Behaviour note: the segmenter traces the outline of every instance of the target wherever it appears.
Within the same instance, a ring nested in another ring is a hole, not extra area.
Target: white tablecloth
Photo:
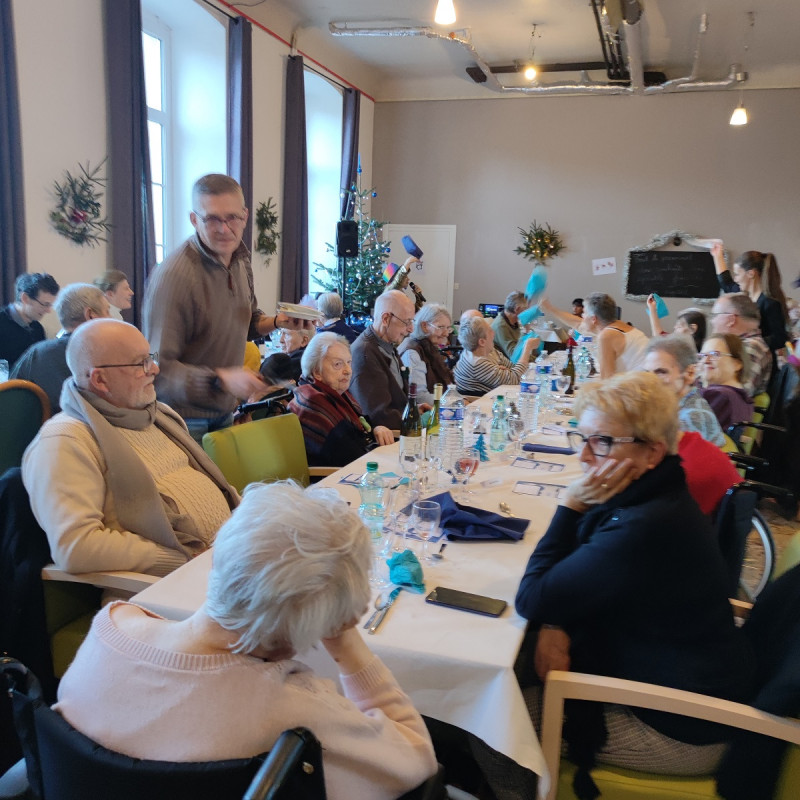
[[[369,645],[389,667],[420,712],[473,733],[495,749],[547,779],[543,757],[513,669],[527,623],[513,609],[513,600],[529,556],[548,525],[558,502],[554,499],[513,492],[518,480],[565,485],[580,472],[576,456],[536,455],[539,460],[565,466],[561,472],[543,472],[515,467],[492,452],[490,461],[481,464],[471,482],[475,491],[473,505],[496,511],[501,500],[507,503],[514,514],[531,520],[522,542],[450,542],[443,560],[434,566],[425,566],[426,593],[438,585],[507,600],[509,607],[500,618],[491,618],[425,603],[423,595],[403,591],[376,634],[366,638]],[[207,552],[135,596],[132,600],[171,619],[183,619],[192,613],[203,603],[211,556]],[[342,475],[364,473],[367,460],[377,460],[381,472],[399,472],[396,445],[377,449],[321,482],[334,488],[354,506],[360,501],[357,487],[339,483]],[[318,674],[336,679],[336,666],[321,647],[299,657]],[[566,437],[541,435],[537,442],[566,446]],[[491,396],[476,402],[483,406],[491,405]],[[494,394],[511,389],[500,387]],[[494,485],[481,486],[487,480]]]

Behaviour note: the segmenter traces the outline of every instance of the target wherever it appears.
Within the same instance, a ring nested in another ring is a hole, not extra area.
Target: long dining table
[[[520,541],[450,541],[442,559],[424,567],[425,593],[402,591],[375,635],[364,636],[372,650],[387,664],[420,713],[461,728],[540,776],[540,792],[549,782],[543,757],[514,669],[527,624],[514,610],[514,597],[531,552],[547,528],[564,487],[581,472],[576,455],[523,452],[515,458],[510,444],[505,454],[491,452],[489,460],[481,463],[471,480],[472,506],[496,512],[504,502],[512,515],[531,520]],[[133,601],[170,619],[185,619],[203,604],[212,554],[208,551],[136,595]],[[367,461],[378,461],[380,473],[400,473],[397,443],[376,449],[316,484],[333,488],[355,508],[360,502],[358,486],[346,481],[365,472]],[[437,585],[505,600],[509,605],[499,618],[487,617],[425,602],[425,595]],[[566,417],[549,414],[539,420],[544,430],[525,441],[566,448]],[[336,666],[321,647],[297,656],[318,674],[337,681]],[[519,387],[501,387],[470,405],[489,415],[495,394],[515,394]],[[429,489],[430,494],[447,490],[448,474],[440,475],[440,486]]]

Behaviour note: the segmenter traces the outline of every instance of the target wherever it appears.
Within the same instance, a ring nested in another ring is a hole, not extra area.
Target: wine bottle
[[[401,419],[400,438],[399,445],[401,453],[420,453],[422,449],[422,427],[420,413],[416,401],[417,388],[416,383],[409,384],[408,400]]]
[[[571,344],[568,349],[568,357],[567,362],[562,372],[563,375],[570,377],[570,383],[566,393],[568,395],[572,395],[574,392],[576,373],[575,365],[573,357],[573,348]]]
[[[437,382],[434,386],[434,400],[433,407],[430,412],[427,425],[427,436],[438,436],[440,429],[440,409],[441,399],[443,392],[443,385]]]

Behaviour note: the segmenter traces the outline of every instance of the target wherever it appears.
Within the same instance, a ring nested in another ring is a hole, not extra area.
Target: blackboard
[[[721,291],[716,275],[713,260],[710,251],[652,250],[630,250],[629,255],[626,295],[646,296],[654,292],[664,297],[715,299]]]

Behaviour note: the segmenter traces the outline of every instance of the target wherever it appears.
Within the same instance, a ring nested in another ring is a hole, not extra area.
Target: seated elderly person
[[[678,399],[679,436],[678,449],[690,493],[704,513],[713,513],[729,488],[742,480],[729,458],[720,448],[725,444],[725,439],[716,417],[694,384],[696,374],[697,354],[689,335],[672,335],[655,337],[649,345],[644,364],[644,370],[653,373]]]
[[[56,708],[74,727],[102,745],[135,758],[180,761],[204,761],[251,757],[271,748],[282,731],[299,726],[310,728],[322,743],[326,789],[329,800],[390,800],[419,785],[437,769],[433,748],[422,719],[384,664],[368,649],[356,627],[370,600],[368,577],[372,555],[369,534],[356,513],[333,490],[314,488],[304,491],[294,483],[249,485],[238,509],[218,532],[205,604],[186,621],[168,621],[136,605],[118,602],[105,607],[95,618],[89,634],[60,683]],[[318,678],[294,656],[320,644],[338,666],[344,698],[330,681]]]
[[[70,337],[65,356],[72,376],[64,384],[61,396],[62,412],[47,420],[23,456],[22,473],[34,515],[47,536],[55,565],[72,573],[108,570],[129,570],[159,575],[165,574],[211,546],[217,531],[238,502],[238,495],[200,446],[191,438],[182,419],[166,405],[157,403],[153,383],[159,368],[144,336],[134,326],[110,318],[83,323]]]
[[[78,326],[92,319],[110,317],[109,304],[100,288],[89,284],[77,283],[68,285],[61,290],[56,300],[54,307],[65,334],[61,337],[36,343],[27,349],[16,363],[10,377],[27,380],[39,385],[46,393],[50,402],[51,415],[60,412],[60,396],[64,381],[71,376],[66,359],[66,350],[70,335]]]
[[[301,360],[304,351],[313,335],[313,330],[307,328],[297,329],[281,328],[279,339],[279,346],[282,352],[273,354],[266,358],[260,368],[260,372],[267,384],[277,384],[289,382],[297,383],[302,373]]]
[[[448,366],[440,349],[448,344],[450,333],[452,329],[452,321],[449,313],[443,305],[428,302],[415,314],[413,330],[410,336],[397,348],[403,364],[409,368],[409,383],[417,384],[417,401],[430,404],[434,402],[433,390],[435,383],[440,383],[445,388],[454,382],[452,370]]]
[[[361,333],[352,346],[353,368],[352,393],[362,408],[375,423],[395,430],[401,428],[401,417],[406,404],[409,385],[407,368],[403,366],[397,353],[397,347],[406,337],[412,329],[414,320],[414,303],[399,290],[391,290],[377,296],[373,311],[373,322]],[[420,404],[420,410],[426,410],[426,404]]]
[[[344,336],[351,345],[360,334],[344,322],[342,315],[344,310],[342,298],[337,292],[328,292],[320,294],[316,301],[316,306],[324,318],[323,323],[317,327],[317,332],[330,332]]]
[[[529,303],[523,292],[513,291],[505,299],[504,307],[493,320],[491,324],[495,334],[494,347],[510,359],[512,358],[522,333],[518,319],[518,315],[528,308]]]
[[[530,559],[516,597],[517,611],[539,630],[534,659],[537,676],[543,680],[550,669],[566,669],[642,681],[739,701],[746,699],[754,673],[754,657],[749,644],[735,625],[727,595],[727,571],[711,523],[690,497],[676,451],[677,398],[653,375],[636,371],[582,387],[574,407],[579,427],[567,435],[578,449],[583,475],[571,483],[545,534]],[[635,708],[593,704],[575,721],[569,739],[601,762],[638,769],[688,775],[712,773],[723,752],[725,731],[698,721]],[[535,720],[541,697],[541,686],[525,691]],[[589,767],[594,757],[589,755],[580,766]]]
[[[703,383],[702,395],[712,409],[723,429],[740,422],[752,420],[754,405],[744,386],[749,376],[747,358],[745,354],[741,338],[733,334],[713,334],[704,342],[699,355],[700,361],[700,376]]]
[[[297,415],[302,426],[308,461],[311,466],[343,466],[361,456],[374,446],[390,444],[394,441],[391,431],[383,426],[373,427],[348,390],[352,376],[352,361],[349,344],[345,338],[332,333],[318,333],[306,348],[302,358],[302,376],[288,409]]]
[[[513,363],[504,355],[494,349],[494,332],[488,320],[477,317],[472,317],[461,323],[459,331],[459,341],[464,349],[454,370],[455,381],[460,392],[470,395],[481,395],[501,385],[508,384],[518,384],[529,363],[531,354],[538,346],[539,340],[535,338],[527,339],[517,362]]]

